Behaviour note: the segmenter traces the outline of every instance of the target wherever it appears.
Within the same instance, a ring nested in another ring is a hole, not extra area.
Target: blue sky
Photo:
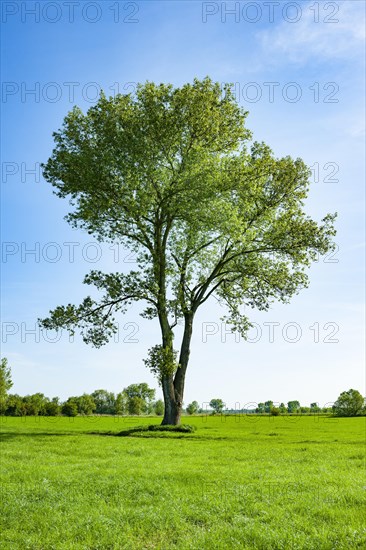
[[[59,128],[66,113],[76,104],[86,111],[102,88],[109,94],[132,91],[139,81],[171,82],[176,85],[207,75],[220,82],[233,82],[239,101],[250,112],[247,123],[257,140],[267,142],[277,155],[301,156],[315,172],[307,207],[308,213],[318,219],[328,212],[339,211],[336,253],[318,261],[310,270],[311,285],[287,306],[276,305],[267,313],[250,312],[255,325],[248,342],[236,341],[219,320],[224,313],[213,300],[197,316],[186,385],[185,404],[195,399],[202,403],[219,396],[231,407],[271,399],[278,402],[299,399],[304,406],[315,400],[322,405],[334,401],[341,391],[354,387],[364,392],[364,144],[364,2],[217,2],[181,1],[106,2],[2,2],[2,306],[2,355],[8,357],[12,369],[15,393],[25,394],[40,391],[49,396],[65,397],[102,388],[117,392],[132,382],[146,381],[157,388],[157,382],[143,364],[148,348],[159,342],[158,324],[141,319],[135,306],[121,318],[119,339],[98,350],[86,346],[77,336],[72,343],[66,333],[52,342],[56,335],[34,332],[36,320],[57,305],[80,300],[88,293],[81,280],[90,269],[121,270],[133,268],[133,259],[121,248],[97,245],[91,237],[71,229],[62,218],[68,211],[68,203],[55,197],[36,166],[47,159],[53,147],[52,132]]]

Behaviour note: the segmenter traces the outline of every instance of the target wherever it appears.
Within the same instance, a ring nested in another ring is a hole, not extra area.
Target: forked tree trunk
[[[190,344],[192,335],[193,321],[193,314],[187,314],[185,317],[185,324],[179,360],[179,366],[175,375],[176,376],[163,377],[162,382],[162,386],[164,398],[165,410],[162,425],[179,425],[180,423],[182,411],[185,379],[186,372],[189,360],[190,350]]]
[[[164,410],[164,416],[162,421],[162,425],[179,425],[181,417],[183,400],[180,396],[176,395],[174,387],[174,382],[173,375],[169,377],[163,377],[162,381],[162,385],[164,400],[165,409]]]

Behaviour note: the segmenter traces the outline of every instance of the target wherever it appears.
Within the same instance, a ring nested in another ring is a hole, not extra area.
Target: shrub
[[[199,409],[199,405],[197,401],[194,401],[188,405],[186,409],[186,412],[190,415],[197,414],[197,413]]]
[[[191,433],[195,431],[197,427],[183,424],[178,426],[170,425],[155,425],[139,426],[122,431],[115,435],[123,436],[127,436],[135,433],[148,432],[172,432],[187,433]]]
[[[62,414],[69,417],[73,417],[77,416],[78,412],[77,404],[73,398],[69,398],[68,401],[65,402],[62,407]]]
[[[161,416],[164,414],[165,407],[164,406],[164,402],[160,399],[156,401],[154,405],[154,410],[156,415]]]
[[[56,416],[60,415],[61,409],[60,405],[56,401],[53,401],[46,403],[44,409],[44,414],[47,416]]]

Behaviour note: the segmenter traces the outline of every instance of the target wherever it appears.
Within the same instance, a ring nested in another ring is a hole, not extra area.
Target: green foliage
[[[100,240],[121,243],[135,253],[137,269],[128,273],[105,273],[93,271],[85,277],[84,282],[102,292],[99,302],[89,296],[78,306],[70,304],[56,308],[39,324],[46,329],[80,330],[84,341],[98,347],[106,343],[117,329],[114,316],[136,301],[142,301],[146,306],[142,314],[146,319],[159,318],[162,344],[151,349],[145,364],[161,379],[173,380],[175,390],[165,395],[177,393],[180,404],[184,398],[179,393],[186,372],[177,367],[188,360],[187,342],[182,342],[180,359],[176,361],[173,345],[174,329],[182,319],[186,328],[191,326],[197,309],[213,295],[227,308],[226,320],[245,337],[251,323],[242,311],[243,305],[266,311],[274,301],[287,302],[309,283],[305,270],[318,256],[333,249],[334,215],[327,214],[319,224],[304,213],[303,205],[308,193],[310,171],[301,159],[277,158],[266,144],[254,142],[250,146],[251,134],[245,126],[247,113],[238,105],[229,85],[222,90],[220,84],[206,78],[175,88],[169,84],[146,83],[138,86],[136,95],[118,95],[108,98],[102,94],[97,104],[84,113],[76,106],[65,118],[62,128],[54,134],[55,146],[51,157],[43,167],[45,179],[51,183],[58,197],[71,199],[73,210],[67,217],[72,226],[86,230]]]
[[[279,408],[272,406],[270,410],[271,411],[269,411],[272,416],[279,416],[281,411],[280,410]]]
[[[264,404],[264,410],[266,413],[270,413],[273,407],[273,401],[266,401]]]
[[[0,414],[4,413],[6,406],[6,398],[8,391],[13,385],[11,377],[11,370],[9,365],[8,367],[8,362],[7,358],[1,358],[0,367]]]
[[[169,432],[188,433],[192,433],[196,430],[196,426],[181,424],[177,426],[175,425],[159,425],[153,424],[155,425],[146,425],[134,427],[120,432],[114,435],[123,436],[127,436],[135,434],[138,434],[142,432]]]
[[[5,404],[6,409],[5,410],[5,414],[9,416],[25,416],[27,413],[27,409],[25,401],[24,403],[24,398],[16,394],[10,394],[7,398]]]
[[[63,415],[70,417],[76,417],[78,413],[78,409],[77,402],[75,398],[71,397],[63,404],[61,410]]]
[[[287,404],[287,409],[288,413],[297,413],[300,408],[300,402],[296,400],[292,400],[294,401],[289,401]]]
[[[128,403],[128,413],[131,415],[140,415],[144,412],[145,404],[144,400],[140,397],[136,396],[133,396],[129,398]]]
[[[143,413],[148,413],[152,407],[152,403],[155,396],[155,390],[151,388],[145,383],[141,383],[139,384],[132,384],[123,390],[126,396],[127,400],[127,405],[128,413],[132,415],[139,415]]]
[[[44,407],[44,415],[49,416],[59,416],[61,413],[61,407],[59,403],[59,398],[56,397],[46,403]]]
[[[154,410],[155,414],[159,416],[163,416],[164,412],[164,404],[163,400],[159,399],[154,404]]]
[[[199,403],[196,401],[192,401],[186,408],[186,412],[190,415],[197,414],[199,410]]]
[[[357,390],[351,389],[350,390],[342,392],[335,403],[333,408],[334,412],[337,416],[343,416],[350,417],[359,415],[365,407],[365,400],[363,396]]]
[[[225,407],[225,403],[221,400],[223,399],[214,398],[216,399],[212,399],[209,404],[213,411],[218,414],[222,413]]]
[[[35,393],[37,394],[29,395],[25,396],[23,399],[26,406],[26,414],[33,416],[43,415],[45,410],[45,406],[48,400],[42,393]]]
[[[71,397],[61,406],[59,402],[59,398],[55,397],[51,400],[40,393],[35,394],[22,397],[18,395],[9,395],[3,400],[0,414],[10,416],[59,416],[61,413],[67,416],[75,416],[75,413],[80,415],[105,414],[121,415],[130,414],[136,415],[154,413],[160,415],[164,413],[164,403],[160,400],[154,403],[155,389],[150,388],[145,382],[138,384],[132,384],[115,396],[115,394],[106,390],[96,390],[90,395],[85,393],[80,396],[75,396]]]
[[[132,384],[127,387],[124,391],[128,398],[139,397],[144,401],[148,402],[153,400],[155,396],[155,389],[150,388],[147,383],[140,383],[138,384]]]
[[[94,413],[96,409],[96,405],[94,400],[92,396],[84,393],[83,396],[71,398],[74,399],[77,405],[78,414],[86,415],[90,415]]]
[[[100,389],[94,391],[91,396],[95,404],[95,412],[98,414],[115,414],[115,403],[116,399],[113,392],[109,392],[106,390]]]
[[[124,391],[122,391],[116,395],[114,411],[114,414],[119,415],[123,415],[128,413],[128,398]]]
[[[177,351],[170,346],[164,347],[160,345],[156,345],[148,350],[148,358],[143,360],[147,368],[161,380],[162,376],[166,376],[173,375],[176,371],[178,367],[177,360]]]

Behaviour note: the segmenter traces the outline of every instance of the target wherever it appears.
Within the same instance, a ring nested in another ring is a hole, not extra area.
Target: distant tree
[[[141,401],[140,405],[141,409],[141,413],[129,413],[134,414],[148,413],[151,404],[155,397],[156,390],[149,387],[147,383],[140,383],[138,384],[132,384],[125,388],[124,391],[127,397],[129,402],[134,398],[139,398]],[[130,406],[128,403],[128,407],[130,410]],[[135,405],[131,405],[132,409]]]
[[[318,403],[314,402],[310,404],[310,412],[312,413],[316,413],[321,411],[321,409],[318,405]]]
[[[48,401],[45,405],[44,410],[44,414],[47,416],[59,416],[61,412],[61,407],[59,403],[59,399],[58,397],[54,397],[51,401]]]
[[[137,384],[132,384],[125,388],[125,391],[128,397],[139,397],[146,401],[149,401],[154,399],[156,390],[149,387],[147,383],[141,383]]]
[[[357,390],[352,389],[342,392],[335,403],[333,407],[334,412],[337,416],[341,416],[350,417],[359,415],[362,411],[365,405],[365,400],[363,396]]]
[[[162,416],[164,413],[164,403],[162,399],[158,399],[154,404],[154,411],[157,416]]]
[[[298,412],[296,411],[300,408],[300,404],[299,401],[295,400],[287,403],[287,410],[289,413],[293,413]]]
[[[279,410],[281,414],[283,414],[287,412],[287,409],[284,403],[281,403],[279,407]]]
[[[306,414],[310,413],[310,408],[305,406],[301,406],[300,409],[299,409],[302,414]]]
[[[1,359],[0,366],[0,414],[4,414],[6,407],[6,399],[8,391],[13,385],[11,377],[11,370],[8,365],[8,361],[5,357]]]
[[[189,404],[186,408],[186,412],[190,415],[197,414],[199,410],[199,404],[197,401],[193,401],[193,402]]]
[[[225,403],[221,400],[223,399],[214,398],[216,399],[212,399],[209,404],[211,408],[212,408],[214,412],[219,414],[221,414],[225,407]]]
[[[77,416],[78,412],[77,402],[75,398],[71,397],[62,405],[62,409],[61,410],[63,415],[71,417],[73,417]]]
[[[258,403],[258,405],[256,409],[256,412],[260,414],[264,413],[265,411],[265,404],[263,403]]]
[[[264,404],[264,412],[269,413],[270,413],[273,406],[273,401],[266,401]]]
[[[280,414],[280,409],[276,407],[272,406],[271,406],[270,410],[270,414],[273,416],[279,416]]]
[[[119,415],[123,415],[128,413],[128,397],[124,391],[121,392],[116,395],[115,403],[114,414]]]
[[[34,394],[25,396],[23,399],[26,406],[26,414],[32,416],[43,415],[45,410],[46,404],[50,401],[41,393],[36,393]]]
[[[12,394],[7,396],[5,414],[9,416],[25,416],[27,413],[27,408],[23,398],[17,394]]]
[[[83,395],[76,398],[75,399],[77,405],[78,413],[84,415],[91,415],[96,409],[96,405],[94,400],[92,396],[84,393]]]
[[[94,401],[96,407],[95,412],[98,414],[115,414],[115,403],[116,399],[113,392],[109,392],[106,390],[100,389],[94,391],[91,395]]]
[[[140,397],[136,396],[134,396],[128,399],[128,411],[130,415],[141,415],[144,411],[146,404],[144,400]]]

